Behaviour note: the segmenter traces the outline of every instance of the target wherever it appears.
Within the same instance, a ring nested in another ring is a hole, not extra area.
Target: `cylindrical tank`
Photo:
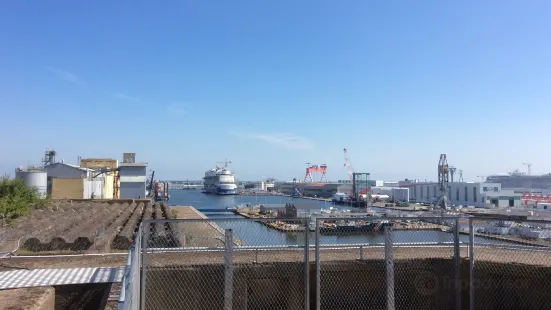
[[[37,189],[38,195],[41,197],[46,197],[47,193],[47,173],[43,171],[16,171],[16,178],[22,179],[29,187],[33,187]]]

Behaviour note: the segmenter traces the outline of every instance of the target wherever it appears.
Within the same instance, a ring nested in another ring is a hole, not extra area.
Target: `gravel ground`
[[[36,287],[32,288],[28,288],[5,290],[0,290],[0,309],[18,310],[33,309],[41,309],[40,305],[43,305],[46,300],[51,297],[50,302],[53,300],[54,291],[54,287]]]

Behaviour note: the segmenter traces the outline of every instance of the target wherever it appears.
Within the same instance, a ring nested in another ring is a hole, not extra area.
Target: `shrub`
[[[41,199],[38,194],[35,188],[29,187],[23,180],[15,178],[16,179],[10,179],[8,175],[0,177],[0,217],[2,220],[2,227],[11,220],[20,216],[24,216],[28,215],[31,209],[44,207],[47,203],[47,199]]]

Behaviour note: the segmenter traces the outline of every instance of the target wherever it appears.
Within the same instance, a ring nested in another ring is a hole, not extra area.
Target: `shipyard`
[[[0,310],[317,310],[372,309],[399,310],[551,309],[551,171],[550,150],[542,138],[550,127],[551,42],[548,35],[551,6],[544,2],[402,1],[240,1],[229,2],[185,1],[150,2],[10,1],[2,6],[0,22],[3,38],[0,102],[2,117],[0,172]]]
[[[273,178],[261,181],[243,182],[229,168],[229,160],[222,161],[220,166],[206,171],[203,181],[164,181],[155,178],[155,171],[144,162],[136,162],[136,153],[124,153],[121,161],[109,158],[78,158],[78,165],[59,162],[57,150],[45,150],[41,165],[15,168],[15,177],[36,190],[38,196],[48,199],[47,205],[33,210],[28,215],[16,218],[0,228],[0,250],[3,258],[1,271],[7,276],[0,284],[1,289],[11,288],[12,268],[36,268],[40,262],[47,262],[59,270],[77,270],[81,265],[69,259],[78,254],[86,268],[103,268],[107,263],[114,282],[94,283],[114,298],[106,302],[94,297],[89,303],[104,307],[110,303],[124,305],[127,297],[121,299],[121,291],[128,281],[128,260],[136,256],[136,248],[145,246],[145,239],[153,254],[152,269],[178,265],[179,256],[190,258],[192,254],[207,264],[216,264],[216,260],[198,249],[219,249],[226,252],[228,237],[239,262],[297,261],[302,243],[308,242],[307,253],[320,246],[322,253],[310,252],[307,256],[319,256],[319,268],[326,264],[326,254],[334,262],[378,257],[381,247],[388,251],[389,233],[396,242],[395,255],[406,260],[419,259],[423,245],[432,251],[445,251],[466,259],[470,258],[475,244],[480,244],[477,254],[484,258],[487,250],[522,251],[513,255],[518,263],[535,264],[530,249],[541,256],[551,252],[551,221],[546,206],[550,201],[546,189],[503,188],[490,177],[484,182],[464,182],[460,173],[458,182],[453,181],[455,169],[448,164],[446,154],[441,154],[437,165],[439,182],[419,182],[415,180],[391,181],[371,180],[371,173],[357,173],[352,170],[348,153],[344,148],[343,158],[350,180],[334,182],[327,181],[327,165],[307,165],[304,179],[280,182]],[[63,300],[71,293],[74,299],[67,304],[82,302],[81,295],[54,289],[48,292]],[[401,246],[415,245],[407,252],[402,252]],[[31,276],[23,287],[33,287]]]

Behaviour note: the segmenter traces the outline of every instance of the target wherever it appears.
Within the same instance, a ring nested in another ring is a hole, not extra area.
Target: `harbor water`
[[[278,204],[293,203],[298,207],[303,207],[312,212],[331,207],[340,208],[329,202],[279,196],[227,196],[207,195],[198,190],[171,190],[170,205],[191,206],[199,210],[209,210],[209,212],[201,211],[220,226],[226,229],[230,228],[234,230],[234,236],[248,245],[296,245],[304,243],[305,236],[304,232],[282,232],[266,226],[258,222],[247,221],[241,216],[231,213],[227,209],[242,204]],[[422,242],[453,242],[453,234],[436,230],[396,230],[394,237],[395,242],[417,243]],[[371,244],[384,243],[384,237],[382,233],[375,233],[371,234],[353,235],[346,234],[333,236],[320,235],[320,244],[346,244],[367,243]],[[504,242],[490,239],[475,237],[475,242],[493,244],[504,244]],[[468,235],[460,235],[460,240],[468,243]],[[315,236],[311,232],[310,241],[313,245]]]

